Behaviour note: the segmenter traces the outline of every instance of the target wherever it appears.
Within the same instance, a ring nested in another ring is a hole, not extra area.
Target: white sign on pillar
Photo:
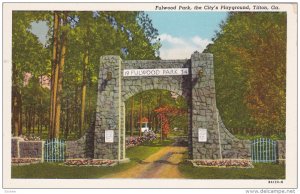
[[[112,130],[105,130],[105,143],[113,143],[114,141],[114,131]]]
[[[198,131],[198,142],[207,142],[207,129],[201,128],[199,128]]]

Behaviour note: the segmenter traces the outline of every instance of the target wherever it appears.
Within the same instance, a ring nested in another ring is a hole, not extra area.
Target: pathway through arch
[[[184,178],[180,172],[178,168],[178,164],[183,161],[184,154],[187,150],[187,147],[185,147],[174,145],[164,147],[144,160],[139,164],[125,171],[107,176],[102,178],[176,178],[176,179],[180,178]]]

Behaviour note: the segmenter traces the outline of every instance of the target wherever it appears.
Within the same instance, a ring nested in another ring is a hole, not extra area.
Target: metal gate
[[[47,162],[61,162],[65,161],[65,141],[60,139],[54,138],[56,139],[50,139],[46,140],[44,147],[44,160]]]
[[[251,158],[253,162],[264,162],[262,163],[276,162],[277,158],[277,142],[270,139],[264,138],[260,138],[253,141],[252,140],[251,151]]]

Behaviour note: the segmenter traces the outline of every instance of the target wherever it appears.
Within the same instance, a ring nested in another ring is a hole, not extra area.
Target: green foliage
[[[94,115],[96,105],[97,93],[97,86],[99,67],[99,60],[102,55],[118,55],[125,59],[157,59],[156,54],[160,45],[157,38],[158,34],[148,17],[144,12],[87,12],[67,12],[67,24],[59,29],[62,31],[68,31],[67,36],[67,45],[63,78],[62,106],[61,119],[61,132],[65,138],[77,136],[73,134],[78,133],[81,108],[81,86],[85,77],[87,89],[86,94],[85,123],[84,129],[88,127]],[[13,35],[12,39],[13,47],[13,84],[22,88],[24,80],[24,73],[29,73],[33,76],[29,81],[29,83],[43,75],[51,76],[52,46],[53,48],[53,12],[48,12],[17,11],[13,13]],[[30,99],[34,102],[38,99],[42,98],[43,108],[33,113],[35,116],[28,118],[29,112],[23,111],[23,120],[26,124],[25,127],[28,128],[28,122],[34,125],[40,119],[45,120],[43,126],[48,128],[47,122],[50,109],[49,106],[49,97],[50,93],[44,96],[45,91],[36,93],[32,90],[39,89],[38,83],[34,86],[28,86],[21,95],[24,97],[23,109],[27,111],[29,106],[33,106]],[[45,47],[40,43],[37,36],[31,33],[31,23],[40,21],[45,21],[48,26],[48,35],[49,39]],[[83,68],[84,55],[88,54],[88,62],[87,66]],[[39,114],[42,109],[43,113],[43,119]],[[82,73],[86,67],[86,73]],[[40,118],[35,120],[36,117]]]
[[[43,46],[39,41],[37,36],[36,36],[30,31],[31,27],[31,23],[37,19],[42,19],[45,14],[38,12],[36,14],[25,12],[17,12],[13,12],[12,29],[12,54],[13,76],[13,84],[23,87],[24,75],[26,72],[31,74],[34,78],[38,78],[40,75],[44,75],[50,73],[50,59],[49,61],[50,53]]]
[[[23,108],[25,108],[25,110],[32,109],[36,109],[36,111],[43,113],[48,111],[49,104],[50,100],[49,90],[46,88],[41,87],[40,84],[39,80],[32,78],[27,86],[26,86],[22,88],[23,100]],[[47,116],[49,115],[45,115],[43,116]],[[34,94],[36,95],[31,95]]]
[[[271,136],[269,135],[245,135],[235,134],[235,137],[239,138],[237,139],[246,140],[253,140],[261,138],[269,138],[273,140],[282,140],[286,138],[285,135],[286,134],[280,133],[278,134],[272,134]]]
[[[81,84],[84,78],[82,74],[83,68],[83,57],[88,53],[89,58],[86,71],[87,92],[86,99],[87,104],[86,109],[86,116],[85,128],[87,128],[90,122],[96,107],[98,77],[99,75],[99,60],[102,55],[118,55],[125,59],[155,59],[155,49],[150,41],[156,38],[155,34],[151,34],[151,30],[155,31],[150,21],[146,21],[138,22],[140,12],[74,12],[70,17],[75,23],[70,33],[67,57],[66,58],[66,62],[64,86],[67,87],[65,92],[66,94],[64,100],[70,102],[74,108],[71,113],[78,117],[78,112],[80,112],[80,106],[81,100],[78,93],[80,90]],[[78,128],[78,125],[75,120],[75,127]],[[143,51],[138,53],[134,50]],[[140,26],[146,26],[143,28]]]
[[[208,46],[205,52],[214,53],[215,79],[216,85],[217,105],[224,122],[228,128],[260,128],[259,134],[268,135],[285,133],[285,125],[286,67],[286,13],[241,13],[235,12],[230,13],[226,21],[221,24],[221,31],[217,33],[214,39],[214,43]]]
[[[14,123],[11,128],[15,135],[22,135],[22,123],[26,128],[29,134],[32,126],[34,131],[34,125],[38,122],[40,127],[41,123],[45,123],[45,115],[42,114],[37,120],[36,117],[39,112],[47,111],[47,105],[46,101],[48,101],[46,92],[42,87],[37,84],[39,78],[43,75],[49,75],[50,69],[50,52],[39,42],[38,37],[31,33],[31,23],[37,20],[43,20],[49,17],[48,12],[27,12],[19,11],[13,12],[12,25],[12,99],[17,99],[12,106],[12,120]],[[29,84],[24,80],[30,78],[35,83]],[[27,84],[27,88],[23,86]]]

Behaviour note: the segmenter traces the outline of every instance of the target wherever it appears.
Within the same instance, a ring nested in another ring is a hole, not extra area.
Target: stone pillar
[[[14,158],[20,158],[19,142],[22,141],[24,141],[24,139],[20,137],[12,137],[11,142],[11,157]]]
[[[122,105],[121,93],[122,73],[122,62],[120,56],[103,56],[100,60],[100,66],[98,86],[98,92],[96,113],[95,130],[95,137],[94,142],[95,146],[94,151],[94,159],[102,159],[121,160],[123,155],[121,146],[122,142],[121,140],[122,130]],[[105,130],[110,130],[114,132],[113,142],[109,143],[105,141]]]
[[[220,151],[219,136],[217,120],[216,102],[215,87],[214,76],[213,59],[213,55],[208,53],[201,53],[195,52],[191,57],[191,70],[192,76],[191,78],[192,90],[192,147],[193,159],[220,159],[221,157]],[[207,142],[198,142],[198,132],[199,128],[207,129]]]
[[[278,162],[281,164],[285,164],[286,154],[286,141],[284,140],[277,140],[277,147],[278,145],[277,150]]]

